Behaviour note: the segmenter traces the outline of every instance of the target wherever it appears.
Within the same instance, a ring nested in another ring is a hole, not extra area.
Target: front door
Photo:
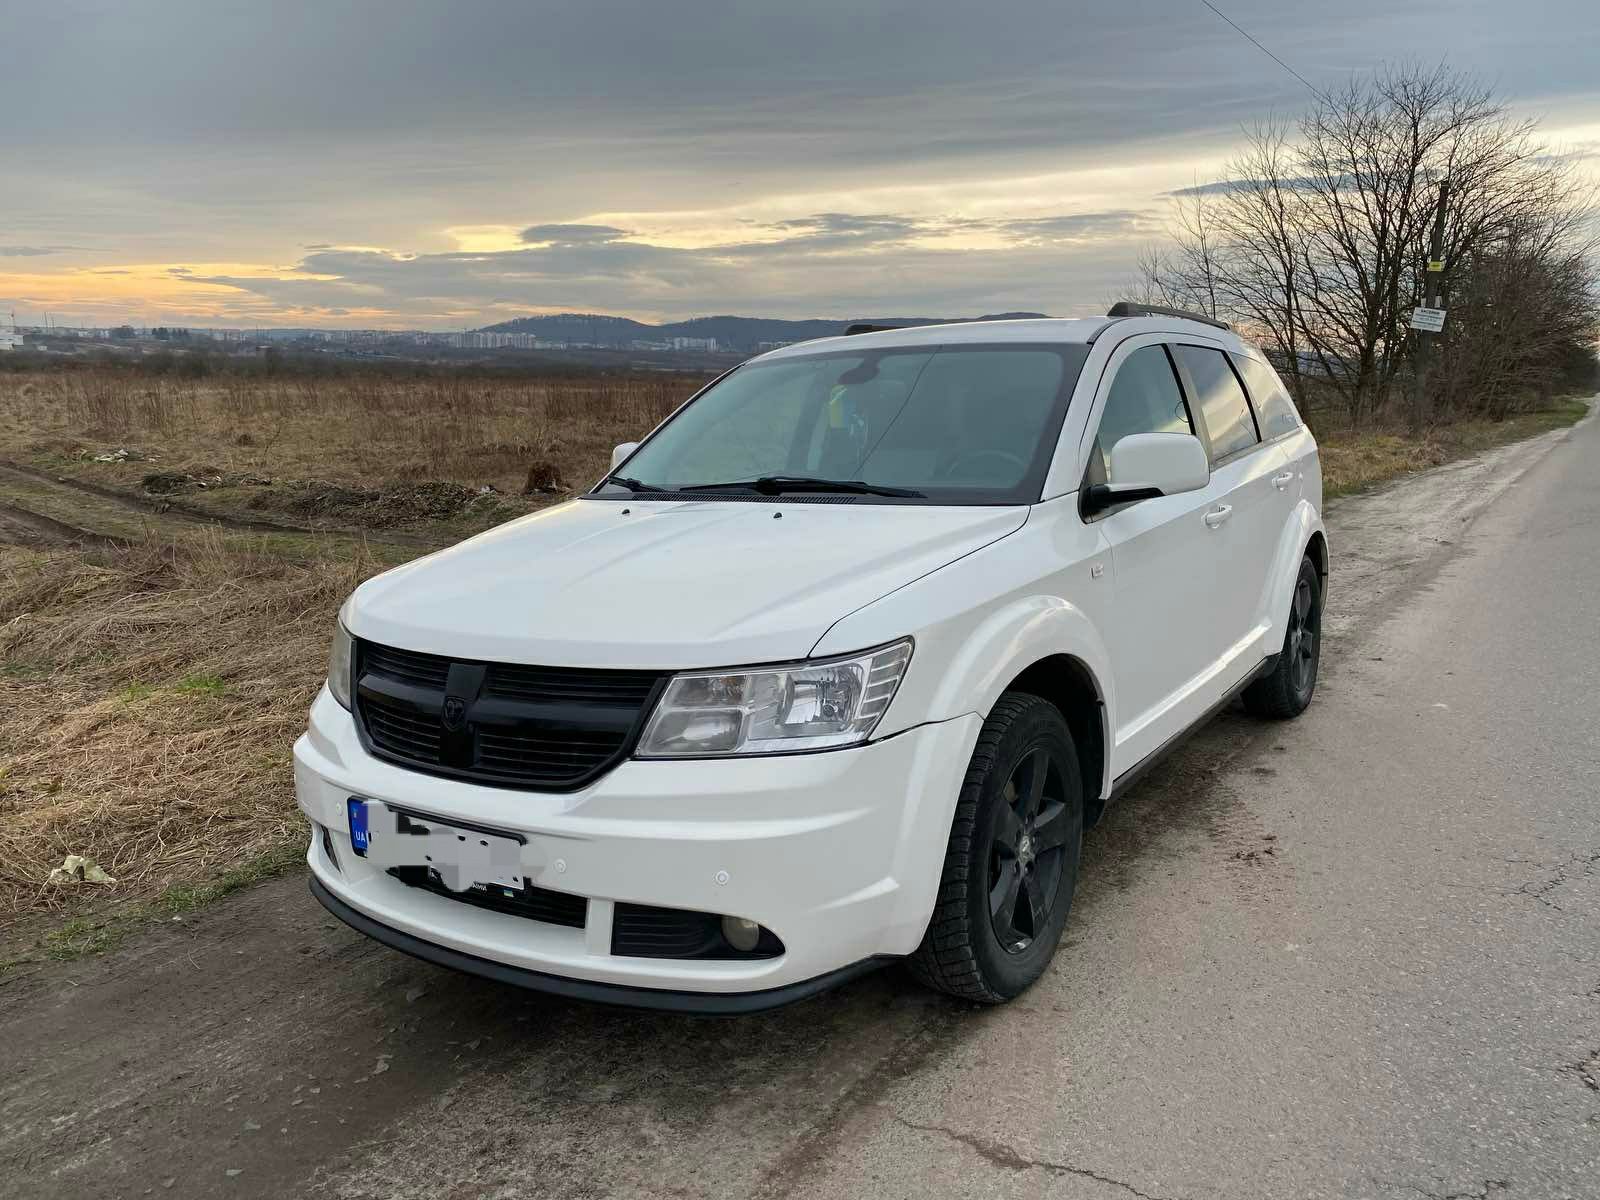
[[[1206,523],[1206,514],[1219,507],[1221,492],[1216,480],[1196,492],[1136,501],[1095,517],[1109,546],[1113,573],[1113,601],[1106,629],[1115,676],[1115,742],[1112,765],[1115,775],[1127,770],[1204,713],[1206,684],[1228,644],[1227,606],[1232,600],[1218,585],[1222,540]],[[1122,437],[1137,433],[1196,433],[1196,427],[1168,352],[1158,339],[1140,338],[1119,349],[1108,368],[1109,379],[1089,455],[1086,483],[1117,482],[1108,478],[1110,449]]]

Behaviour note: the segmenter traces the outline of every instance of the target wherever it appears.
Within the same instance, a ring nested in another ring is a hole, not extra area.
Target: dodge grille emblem
[[[442,723],[447,730],[458,731],[464,726],[466,714],[466,700],[456,696],[447,696],[444,701],[442,712]]]

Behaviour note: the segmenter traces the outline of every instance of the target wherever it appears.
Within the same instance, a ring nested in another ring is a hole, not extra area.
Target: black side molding
[[[705,993],[646,988],[573,979],[506,965],[433,943],[389,927],[336,898],[313,874],[309,879],[310,893],[330,912],[352,928],[392,948],[425,961],[506,984],[578,1000],[646,1010],[724,1016],[759,1013],[807,999],[895,961],[895,956],[875,956],[808,980],[776,988],[740,993]]]
[[[1170,737],[1149,754],[1114,780],[1106,805],[1120,798],[1152,768],[1184,743],[1253,682],[1274,668],[1279,656],[1274,654],[1265,658],[1242,680],[1231,688],[1200,717],[1190,725]]]

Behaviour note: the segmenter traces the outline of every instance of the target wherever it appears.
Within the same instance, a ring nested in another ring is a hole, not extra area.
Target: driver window
[[[1193,425],[1171,362],[1164,347],[1152,344],[1132,352],[1118,370],[1106,401],[1097,436],[1090,457],[1086,482],[1091,485],[1110,483],[1110,450],[1122,437],[1142,433],[1193,433]]]

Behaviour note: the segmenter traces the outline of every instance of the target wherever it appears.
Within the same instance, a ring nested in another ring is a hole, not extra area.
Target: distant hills
[[[482,332],[529,334],[543,340],[628,350],[637,342],[664,342],[673,338],[716,339],[718,348],[751,353],[766,343],[795,342],[842,334],[849,324],[862,323],[895,326],[916,326],[964,321],[1038,318],[1044,315],[1025,311],[972,318],[890,317],[792,320],[730,316],[713,316],[655,325],[624,318],[589,314],[564,314],[518,318],[485,327]]]

